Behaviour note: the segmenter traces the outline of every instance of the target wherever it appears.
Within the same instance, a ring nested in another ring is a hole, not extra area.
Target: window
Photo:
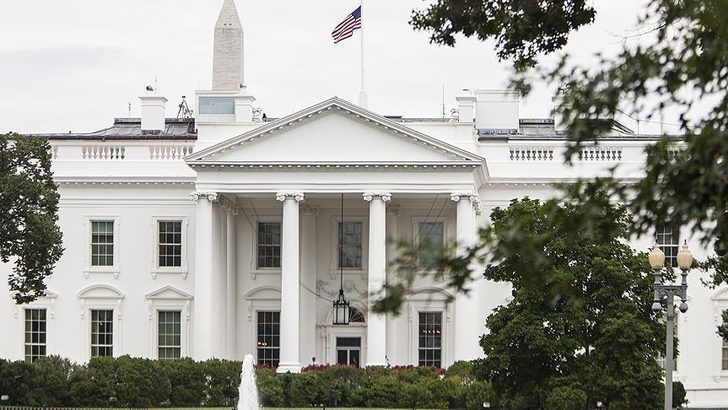
[[[46,309],[25,309],[25,360],[32,363],[37,358],[46,356]]]
[[[722,339],[722,364],[721,369],[724,371],[728,371],[728,342],[724,339]]]
[[[660,246],[661,250],[665,253],[666,257],[665,264],[673,267],[677,267],[677,254],[679,250],[680,241],[679,232],[679,226],[675,226],[671,224],[665,224],[656,228],[656,241]]]
[[[91,357],[102,356],[113,356],[113,310],[91,310]]]
[[[279,363],[280,331],[280,312],[260,311],[257,314],[257,364],[272,367],[277,367]]]
[[[114,221],[92,221],[91,244],[91,266],[114,266]]]
[[[199,114],[204,115],[210,115],[235,114],[235,101],[233,97],[199,97]]]
[[[420,258],[421,264],[425,266],[433,264],[437,259],[443,256],[444,238],[443,222],[423,222],[419,224],[418,239],[421,251]]]
[[[278,222],[258,222],[257,264],[258,268],[280,268],[281,264],[281,224]]]
[[[158,267],[182,267],[182,221],[158,221]]]
[[[359,310],[353,307],[349,307],[349,319],[350,323],[365,323],[365,317],[363,313]]]
[[[361,337],[336,337],[337,364],[357,367],[360,365]]]
[[[341,250],[337,249],[339,259],[338,268],[353,268],[358,269],[362,268],[362,222],[338,222],[339,243],[341,246]]]
[[[419,357],[418,364],[421,366],[431,366],[441,368],[442,352],[442,312],[419,312]]]
[[[158,311],[158,359],[165,360],[177,359],[181,357],[181,311]]]

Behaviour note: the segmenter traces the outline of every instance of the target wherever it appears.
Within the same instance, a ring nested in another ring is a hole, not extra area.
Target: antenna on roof
[[[179,109],[177,115],[177,119],[185,119],[192,118],[193,112],[189,107],[186,101],[186,96],[182,96],[182,100],[180,104],[178,105]]]

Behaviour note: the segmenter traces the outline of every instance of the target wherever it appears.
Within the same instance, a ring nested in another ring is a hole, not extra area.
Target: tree
[[[52,274],[53,269],[63,252],[61,231],[57,225],[59,196],[56,185],[53,181],[51,169],[50,146],[47,140],[12,134],[0,135],[0,260],[4,263],[13,262],[13,267],[8,279],[10,290],[16,303],[20,304],[30,302],[44,295],[46,289],[45,278]]]
[[[539,63],[539,58],[564,48],[571,32],[593,21],[597,11],[585,0],[438,0],[427,8],[413,11],[411,24],[416,29],[429,31],[433,42],[454,47],[456,35],[476,36],[481,40],[494,40],[499,58],[512,60],[515,69],[511,84],[527,95],[536,80],[558,87],[563,91],[556,112],[566,126],[564,133],[567,142],[566,163],[586,144],[596,144],[613,128],[615,118],[621,111],[649,121],[669,110],[679,117],[679,135],[668,135],[646,149],[645,175],[636,182],[627,183],[612,176],[565,185],[560,199],[592,209],[579,221],[564,221],[567,233],[595,227],[599,222],[603,200],[591,194],[600,191],[623,204],[632,216],[627,225],[631,234],[644,235],[665,221],[691,228],[693,234],[707,247],[711,245],[723,255],[728,246],[728,81],[728,4],[725,0],[649,0],[639,19],[639,42],[626,42],[615,57],[604,57],[595,52],[592,67],[572,64],[567,53],[551,68]],[[448,272],[438,277],[447,280],[456,292],[463,292],[468,282],[478,275],[471,268],[471,260],[483,260],[482,252],[490,252],[489,261],[497,262],[509,249],[486,249],[481,242],[465,254],[437,263]],[[400,278],[393,279],[376,304],[376,310],[397,311],[413,280],[406,258],[406,247],[394,270]],[[728,261],[723,257],[712,257],[699,266],[713,269],[711,287],[728,282]],[[536,247],[521,252],[538,253]],[[534,277],[532,283],[545,279]]]
[[[485,277],[490,280],[511,282],[513,286],[513,300],[488,317],[486,324],[489,331],[480,340],[485,356],[478,364],[479,375],[492,382],[498,405],[514,409],[594,409],[598,400],[611,409],[652,409],[661,407],[661,370],[655,359],[663,344],[665,329],[651,309],[653,276],[644,254],[635,253],[628,244],[628,216],[620,206],[605,206],[603,218],[591,229],[569,232],[563,229],[569,219],[582,219],[584,215],[581,205],[559,204],[555,201],[543,202],[526,198],[512,201],[507,209],[495,209],[492,214],[491,244],[506,243],[516,238],[523,244],[540,249],[538,254],[512,252],[498,263],[486,266]],[[535,275],[546,280],[535,284],[528,277]],[[562,287],[559,293],[551,292],[550,283]]]

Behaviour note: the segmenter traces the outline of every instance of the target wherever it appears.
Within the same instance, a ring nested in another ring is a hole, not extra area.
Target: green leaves
[[[538,54],[547,54],[562,48],[566,43],[570,32],[593,22],[596,11],[583,0],[439,0],[426,9],[413,11],[412,19],[410,23],[415,29],[431,31],[431,42],[452,47],[456,42],[455,37],[459,33],[467,37],[476,36],[481,40],[495,40],[498,57],[502,60],[512,59],[517,67],[524,68],[535,65]]]
[[[17,134],[0,135],[0,260],[5,263],[13,262],[13,269],[8,280],[13,297],[18,304],[31,302],[44,294],[46,287],[44,281],[52,272],[63,251],[61,231],[57,225],[59,196],[56,184],[52,181],[50,146],[46,140],[21,136]]]
[[[652,276],[644,254],[637,254],[628,245],[627,214],[623,208],[611,204],[603,193],[594,191],[590,205],[538,201],[529,199],[514,200],[507,209],[497,209],[492,214],[492,231],[483,235],[496,258],[483,272],[486,279],[513,283],[513,301],[495,310],[485,321],[489,332],[480,339],[485,355],[479,365],[479,373],[492,382],[498,404],[510,408],[580,408],[601,401],[611,408],[653,409],[660,406],[660,370],[655,360],[664,336],[664,329],[650,309]]]

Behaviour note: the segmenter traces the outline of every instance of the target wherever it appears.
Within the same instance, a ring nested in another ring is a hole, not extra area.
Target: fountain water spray
[[[246,354],[244,358],[241,373],[241,382],[239,388],[239,395],[237,407],[237,410],[259,410],[260,408],[256,383],[255,370],[253,362],[253,356],[250,354]]]

